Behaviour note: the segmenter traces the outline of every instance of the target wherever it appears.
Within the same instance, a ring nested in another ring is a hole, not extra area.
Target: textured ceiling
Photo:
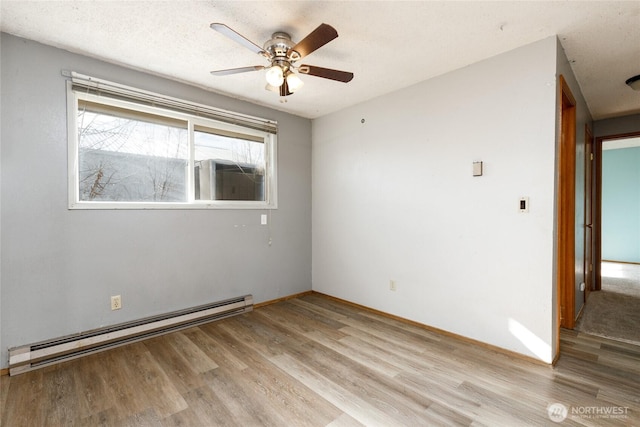
[[[315,118],[360,102],[416,83],[555,34],[560,39],[595,120],[640,112],[640,92],[634,92],[623,83],[626,79],[640,73],[640,2],[553,2],[353,1],[54,1],[25,1],[1,0],[0,5],[0,28],[4,32],[202,87],[212,91],[309,118]],[[348,84],[302,75],[305,86],[281,104],[277,95],[265,90],[264,71],[220,77],[211,76],[209,70],[267,64],[266,60],[209,28],[211,22],[224,23],[260,46],[276,31],[287,31],[297,42],[323,22],[337,28],[340,37],[305,58],[307,64],[354,72],[355,78]]]

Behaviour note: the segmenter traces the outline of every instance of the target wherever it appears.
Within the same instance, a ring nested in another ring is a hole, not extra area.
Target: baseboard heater
[[[160,335],[247,312],[252,311],[253,307],[253,299],[251,294],[235,298],[150,317],[41,342],[9,349],[9,372],[11,376],[112,348]]]

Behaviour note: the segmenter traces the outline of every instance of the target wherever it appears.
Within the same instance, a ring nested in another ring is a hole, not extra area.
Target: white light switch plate
[[[477,162],[473,162],[473,176],[482,176],[483,174],[483,162],[481,161]]]

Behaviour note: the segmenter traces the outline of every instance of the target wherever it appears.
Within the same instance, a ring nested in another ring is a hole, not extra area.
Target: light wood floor
[[[0,381],[1,390],[2,426],[208,426],[228,425],[247,426],[386,426],[482,425],[495,426],[554,425],[547,413],[548,405],[561,402],[570,413],[562,425],[619,426],[640,425],[640,347],[566,331],[562,335],[562,354],[555,368],[530,362],[348,305],[317,294],[313,294],[256,309],[252,312],[13,377],[4,376]],[[602,418],[613,411],[618,418]]]

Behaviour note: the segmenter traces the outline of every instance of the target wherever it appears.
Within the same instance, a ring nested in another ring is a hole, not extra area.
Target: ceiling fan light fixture
[[[627,79],[625,83],[633,89],[633,90],[640,91],[640,75],[637,75]]]
[[[289,89],[291,92],[295,92],[299,89],[304,85],[304,83],[300,77],[296,74],[292,72],[289,72],[286,77],[286,79]]]
[[[284,80],[284,76],[282,68],[277,65],[275,65],[267,69],[266,76],[266,80],[268,84],[275,87],[279,87],[283,84]]]
[[[272,38],[261,47],[224,24],[220,23],[211,23],[211,28],[246,48],[266,58],[269,62],[268,66],[257,65],[245,67],[210,71],[213,76],[224,76],[260,70],[266,70],[265,77],[267,82],[266,89],[280,94],[281,100],[303,87],[304,83],[298,74],[304,74],[346,83],[353,79],[353,73],[308,65],[296,65],[297,61],[317,50],[338,37],[337,31],[330,25],[323,23],[297,43],[293,42],[289,34],[279,31],[272,34]]]

